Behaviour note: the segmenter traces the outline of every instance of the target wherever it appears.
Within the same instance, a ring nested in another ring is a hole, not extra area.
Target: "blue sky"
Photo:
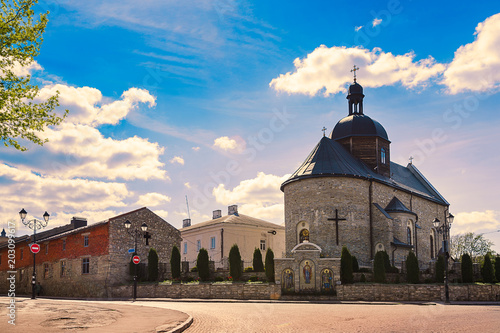
[[[500,99],[500,3],[493,1],[474,3],[463,1],[358,1],[355,8],[346,1],[316,1],[312,3],[293,1],[157,1],[41,1],[37,8],[51,11],[41,53],[30,72],[41,88],[41,99],[59,91],[61,106],[71,111],[65,124],[42,133],[51,140],[43,147],[29,146],[29,152],[2,149],[0,179],[5,202],[0,209],[1,220],[18,219],[17,212],[23,207],[38,218],[46,210],[52,214],[51,226],[67,223],[72,216],[86,216],[91,223],[146,205],[178,228],[186,216],[185,195],[189,197],[191,216],[195,224],[211,217],[211,211],[238,203],[241,212],[277,223],[283,223],[283,197],[278,185],[299,166],[320,138],[323,125],[330,131],[347,112],[345,89],[352,80],[350,70],[354,64],[359,65],[358,82],[365,87],[365,113],[383,124],[391,141],[392,160],[405,165],[412,154],[416,165],[451,204],[451,212],[457,217],[453,232],[489,232],[500,229],[499,182],[495,176],[499,162],[500,118],[498,110]],[[500,253],[500,232],[487,234]]]

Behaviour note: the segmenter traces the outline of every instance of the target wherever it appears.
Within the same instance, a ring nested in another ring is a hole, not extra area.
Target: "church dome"
[[[378,122],[372,119],[368,116],[363,114],[352,114],[342,119],[337,123],[330,136],[330,138],[334,140],[338,140],[343,138],[355,136],[377,136],[389,141],[387,133],[383,126]]]
[[[348,95],[357,94],[363,94],[363,87],[359,84],[356,82],[352,84],[349,87],[348,91]]]

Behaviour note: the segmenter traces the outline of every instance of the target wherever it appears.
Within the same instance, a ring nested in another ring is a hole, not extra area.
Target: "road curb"
[[[190,314],[188,318],[182,323],[175,328],[167,332],[168,333],[179,333],[184,331],[191,326],[191,325],[193,321],[193,318]],[[156,332],[158,333],[162,332],[166,332],[162,330],[157,330]]]

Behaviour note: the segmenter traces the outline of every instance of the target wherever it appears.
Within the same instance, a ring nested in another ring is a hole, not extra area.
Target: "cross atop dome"
[[[356,84],[356,71],[359,70],[359,67],[356,67],[356,65],[354,65],[352,70],[349,72],[353,72],[354,77],[354,81]]]

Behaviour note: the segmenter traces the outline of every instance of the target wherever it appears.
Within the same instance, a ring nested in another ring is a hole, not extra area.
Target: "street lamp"
[[[124,223],[124,227],[128,231],[126,232],[134,238],[134,252],[132,255],[137,252],[137,238],[147,231],[147,226],[145,222],[141,226],[141,230],[143,231],[137,230],[139,229],[130,230],[131,226],[131,222],[127,219]],[[134,264],[134,283],[133,294],[133,298],[134,302],[136,300],[137,292],[137,264]]]
[[[437,232],[443,235],[443,246],[442,246],[445,258],[445,304],[450,304],[449,293],[448,282],[449,278],[448,273],[449,246],[449,232],[454,219],[454,216],[450,213],[445,217],[445,221],[441,222],[439,219],[435,218],[433,222],[434,227]]]
[[[23,208],[19,213],[22,223],[26,226],[34,231],[32,244],[36,244],[36,233],[37,229],[41,229],[47,226],[49,219],[50,215],[46,211],[43,215],[43,221],[37,219],[27,220],[26,221],[27,211]],[[32,287],[32,299],[36,299],[36,253],[33,253],[33,264]]]

